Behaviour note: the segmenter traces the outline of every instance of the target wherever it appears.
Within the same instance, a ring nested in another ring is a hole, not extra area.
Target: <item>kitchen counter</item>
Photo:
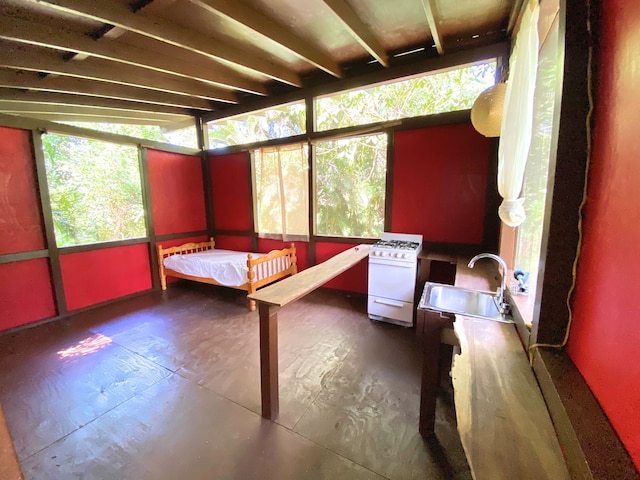
[[[457,315],[454,328],[460,343],[461,354],[455,357],[452,373],[458,429],[474,478],[491,480],[520,478],[543,479],[569,479],[569,474],[547,408],[514,324],[510,324]],[[455,285],[465,288],[495,291],[500,282],[495,262],[486,260],[479,261],[472,270],[467,265],[469,258],[460,257],[457,261]]]

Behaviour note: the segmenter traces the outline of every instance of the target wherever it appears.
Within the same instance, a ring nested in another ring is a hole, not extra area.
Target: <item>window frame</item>
[[[51,213],[51,227],[56,248],[61,249],[71,249],[80,251],[94,248],[110,244],[124,245],[129,244],[141,243],[148,241],[150,228],[148,217],[145,178],[146,172],[143,163],[142,147],[139,145],[135,145],[111,141],[100,138],[85,136],[80,136],[64,132],[44,132],[39,132],[42,149],[43,168],[44,178],[46,185],[48,209]],[[123,238],[116,238],[62,245],[54,214],[55,210],[52,201],[50,178],[50,173],[47,167],[48,159],[45,150],[46,141],[45,136],[49,135],[75,138],[83,141],[90,142],[108,143],[120,148],[131,149],[135,149],[136,155],[135,161],[139,180],[140,206],[142,221],[142,231],[140,235]]]
[[[310,143],[312,154],[310,158],[311,163],[312,191],[310,199],[312,203],[311,210],[311,215],[312,231],[314,236],[324,239],[336,238],[345,239],[374,239],[379,237],[344,235],[340,235],[333,233],[326,234],[322,233],[318,233],[318,188],[317,183],[318,161],[316,151],[318,143],[355,139],[370,136],[386,136],[386,144],[384,149],[385,161],[385,173],[382,186],[384,194],[382,219],[382,234],[387,224],[388,185],[389,169],[389,158],[390,132],[386,129],[378,129],[376,130],[358,133],[351,135],[340,135],[321,138]]]
[[[306,212],[307,219],[309,216],[309,207],[311,200],[310,198],[312,194],[309,182],[309,177],[308,173],[311,166],[311,161],[309,157],[308,142],[295,142],[271,147],[254,148],[249,150],[250,159],[251,187],[253,214],[254,231],[257,233],[259,238],[282,240],[283,241],[301,241],[308,242],[312,234],[307,221],[307,229],[306,233],[288,233],[284,231],[279,232],[264,232],[260,233],[259,221],[260,211],[258,207],[259,197],[257,179],[257,167],[254,152],[266,148],[284,148],[298,146],[303,150],[306,150],[306,159],[307,163],[306,170],[307,174],[306,177],[307,188],[306,195],[307,199]]]

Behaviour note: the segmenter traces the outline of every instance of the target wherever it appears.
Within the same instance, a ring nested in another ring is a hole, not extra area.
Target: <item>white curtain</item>
[[[500,142],[498,156],[498,190],[503,199],[498,212],[501,219],[507,226],[516,227],[525,220],[524,198],[519,198],[522,188],[525,168],[531,142],[533,115],[533,105],[538,58],[538,35],[537,28],[539,13],[539,5],[537,0],[527,1],[509,64],[510,73],[505,98],[505,106],[502,121]]]
[[[309,237],[309,224],[308,151],[306,143],[282,146],[269,147],[253,150],[252,155],[254,178],[254,208],[256,228],[260,237],[281,239],[285,241],[293,240],[308,241]]]

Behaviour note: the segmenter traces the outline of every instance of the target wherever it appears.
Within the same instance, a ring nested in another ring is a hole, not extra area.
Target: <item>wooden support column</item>
[[[278,370],[278,321],[277,312],[280,308],[259,301],[260,343],[261,392],[262,410],[262,416],[273,421],[277,418],[279,411]]]

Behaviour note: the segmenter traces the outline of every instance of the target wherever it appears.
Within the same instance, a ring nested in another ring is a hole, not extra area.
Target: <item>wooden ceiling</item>
[[[232,106],[263,103],[266,98],[302,91],[307,86],[329,84],[367,72],[389,70],[415,62],[505,40],[513,23],[519,0],[82,0],[0,0],[0,112],[54,121],[99,121],[173,126],[192,122],[193,116],[217,115]]]

